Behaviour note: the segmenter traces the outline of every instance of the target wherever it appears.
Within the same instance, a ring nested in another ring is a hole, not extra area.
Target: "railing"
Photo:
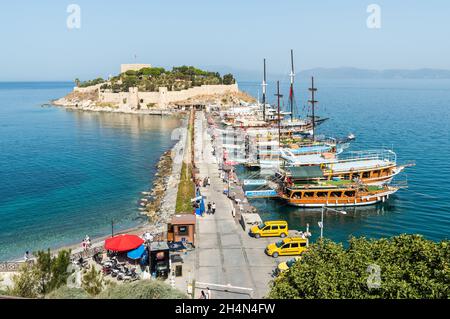
[[[378,150],[373,150],[357,151],[353,151],[347,152],[345,156],[340,156],[339,159],[340,162],[359,160],[380,160],[392,162],[396,163],[396,153],[391,150],[385,149],[382,149]]]

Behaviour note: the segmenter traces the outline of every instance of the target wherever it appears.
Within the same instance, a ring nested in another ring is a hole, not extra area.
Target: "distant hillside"
[[[341,67],[337,68],[315,68],[303,70],[297,70],[297,77],[309,77],[313,75],[318,78],[331,79],[450,79],[450,70],[425,68],[409,70],[405,69],[398,69],[376,70],[362,69],[350,67]],[[229,72],[235,75],[235,76],[238,81],[259,81],[262,76],[262,70],[245,70],[222,66],[216,66],[215,68],[221,72]],[[268,81],[287,78],[287,74],[282,74],[274,72],[268,72]]]
[[[450,79],[450,70],[432,69],[427,68],[410,70],[402,69],[372,70],[347,67],[340,68],[315,68],[299,72],[301,76],[314,76],[322,78],[349,79],[422,79]]]

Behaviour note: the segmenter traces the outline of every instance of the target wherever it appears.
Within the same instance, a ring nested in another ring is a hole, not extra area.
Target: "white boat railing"
[[[380,149],[376,150],[353,151],[346,152],[344,156],[339,156],[339,162],[345,162],[359,160],[379,160],[391,162],[396,163],[397,161],[397,157],[395,152],[391,150],[387,149]]]

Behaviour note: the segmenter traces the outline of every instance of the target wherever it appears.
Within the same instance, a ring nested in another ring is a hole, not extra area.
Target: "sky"
[[[87,0],[48,0],[32,1],[17,0],[0,2],[0,81],[23,81],[87,79],[119,73],[120,63],[148,63],[169,68],[175,65],[192,65],[209,69],[261,70],[263,57],[267,59],[268,71],[281,74],[290,71],[289,50],[294,49],[296,69],[307,69],[317,67],[352,67],[374,69],[450,68],[450,2],[446,0],[329,0],[271,0],[188,0],[129,0],[125,1]],[[67,9],[70,4],[77,4],[80,9],[80,28],[67,28]],[[380,28],[368,28],[367,19],[371,15],[366,8],[371,4],[378,4],[380,9]]]

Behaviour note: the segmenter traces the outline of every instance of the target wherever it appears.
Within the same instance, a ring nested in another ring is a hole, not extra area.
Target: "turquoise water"
[[[398,191],[386,204],[346,210],[348,215],[327,213],[324,220],[324,236],[343,242],[351,235],[373,237],[391,236],[403,233],[419,233],[432,240],[439,240],[450,237],[450,149],[450,80],[327,80],[315,79],[315,83],[318,88],[317,97],[319,101],[317,114],[331,118],[318,128],[319,133],[333,136],[344,137],[351,132],[355,134],[357,139],[352,144],[350,150],[376,149],[382,147],[392,147],[397,154],[399,163],[415,161],[416,166],[408,168],[396,180],[408,180],[408,189]],[[320,210],[303,209],[287,206],[277,201],[261,199],[251,201],[259,210],[263,219],[286,219],[292,228],[303,228],[309,223],[315,239],[319,233]],[[308,110],[304,105],[308,95],[306,79],[298,79],[301,83],[296,88],[296,99],[298,110],[304,114]],[[257,83],[247,82],[239,84],[242,89],[256,96],[260,87]],[[270,83],[268,96],[273,102],[275,85]],[[240,168],[239,173],[241,177],[253,175]],[[282,85],[283,93],[288,96],[287,82]],[[287,97],[283,104],[287,107]]]
[[[170,132],[179,125],[178,119],[149,116],[79,112],[50,107],[41,107],[42,103],[63,96],[71,90],[72,83],[0,83],[0,260],[21,257],[26,250],[34,250],[80,242],[87,233],[92,237],[109,234],[113,218],[116,230],[134,226],[141,222],[137,204],[141,192],[150,187],[155,171],[154,165],[164,151],[170,149],[174,142],[170,138]]]

